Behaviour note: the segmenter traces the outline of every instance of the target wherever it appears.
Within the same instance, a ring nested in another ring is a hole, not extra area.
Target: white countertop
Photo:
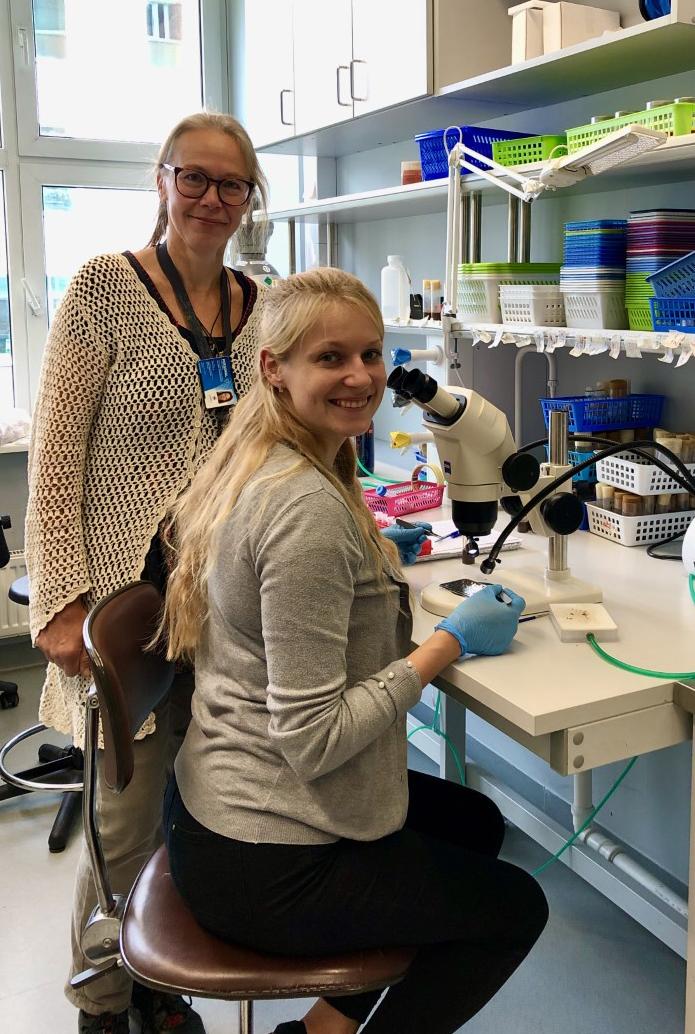
[[[476,657],[455,664],[442,673],[442,679],[533,737],[674,700],[674,682],[624,672],[597,657],[587,643],[561,643],[548,616],[522,622],[509,652],[499,657]],[[695,670],[695,610],[681,562],[653,560],[642,547],[628,548],[585,532],[577,532],[568,539],[568,556],[572,574],[603,587],[604,604],[619,627],[619,638],[604,647],[613,656],[644,668],[678,672]],[[482,578],[478,567],[463,566],[458,560],[440,560],[405,568],[408,580],[416,593],[428,584],[460,577]],[[521,536],[522,548],[501,554],[502,562],[489,579],[504,583],[504,571],[531,566],[543,575],[548,541],[531,534]],[[414,611],[413,642],[420,643],[428,636],[439,619],[416,604]],[[413,519],[440,520],[451,516],[444,508],[413,515]]]

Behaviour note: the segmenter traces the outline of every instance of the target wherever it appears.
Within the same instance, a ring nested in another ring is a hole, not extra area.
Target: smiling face
[[[260,354],[265,377],[273,386],[288,393],[291,408],[302,424],[316,436],[323,457],[328,466],[332,465],[338,450],[346,439],[366,431],[381,401],[386,385],[386,372],[383,359],[383,342],[372,319],[357,305],[344,302],[333,302],[328,305],[322,318],[307,331],[301,343],[295,347],[286,359],[278,360],[265,351]]]
[[[238,228],[249,203],[238,206],[225,205],[220,201],[216,185],[211,183],[203,196],[195,199],[183,197],[176,187],[174,173],[166,169],[160,169],[157,180],[160,197],[166,202],[168,217],[167,240],[175,238],[193,252],[203,251],[209,255],[211,249],[216,252],[223,251],[229,239]],[[240,147],[230,135],[217,129],[199,129],[183,133],[176,141],[166,163],[172,166],[196,170],[218,180],[237,177],[247,180],[251,178]]]

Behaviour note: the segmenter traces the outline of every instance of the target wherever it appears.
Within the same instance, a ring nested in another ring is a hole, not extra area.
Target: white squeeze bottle
[[[389,255],[387,259],[387,265],[381,269],[381,308],[383,319],[387,321],[399,320],[404,322],[408,320],[410,313],[410,282],[401,256]]]

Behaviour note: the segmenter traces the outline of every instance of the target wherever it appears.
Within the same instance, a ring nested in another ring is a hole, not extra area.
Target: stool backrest
[[[161,701],[171,686],[175,665],[166,659],[162,651],[147,648],[157,629],[163,601],[157,589],[149,582],[140,581],[129,584],[106,597],[91,610],[84,623],[83,636],[99,701],[104,745],[103,777],[112,791],[119,793],[129,784],[133,773],[133,743],[135,735],[148,715]]]

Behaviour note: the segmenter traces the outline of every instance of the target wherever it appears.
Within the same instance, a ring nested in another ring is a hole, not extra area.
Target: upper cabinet
[[[239,28],[238,38],[243,40],[243,49],[238,47],[237,56],[244,67],[242,88],[245,125],[256,145],[295,136],[294,99],[294,69],[292,39],[293,28],[292,5],[288,0],[246,0],[243,4],[243,29]]]
[[[353,117],[353,101],[351,91],[352,45],[352,0],[293,0],[293,34],[291,41],[294,52],[295,124],[297,135]]]
[[[245,0],[244,56],[245,64],[246,124],[257,148],[341,123],[372,112],[421,98],[467,76],[508,64],[511,48],[511,23],[508,0],[412,0],[276,0],[262,3],[257,0]]]

